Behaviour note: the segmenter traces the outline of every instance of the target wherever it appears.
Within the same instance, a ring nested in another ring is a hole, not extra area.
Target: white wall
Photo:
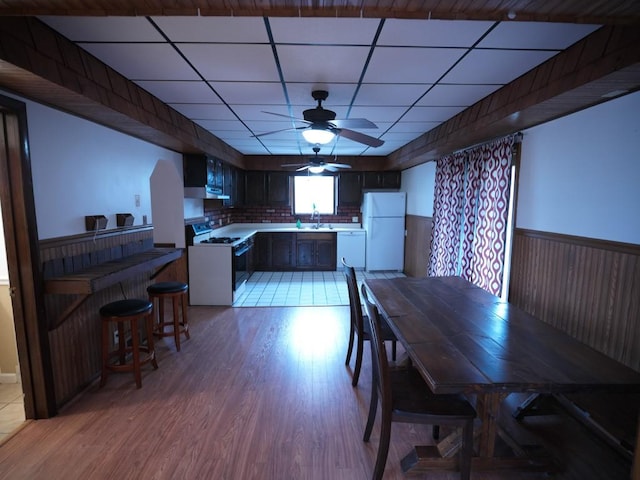
[[[85,120],[8,93],[0,92],[24,102],[27,106],[28,133],[38,231],[39,239],[71,235],[85,232],[85,215],[105,215],[108,219],[107,229],[116,228],[116,213],[130,213],[135,217],[134,225],[143,225],[143,215],[147,215],[147,223],[152,223],[149,178],[158,159],[166,159],[174,162],[182,173],[182,158],[180,154]],[[140,205],[136,206],[136,195],[140,196]]]
[[[527,130],[524,134],[516,219],[516,227],[521,228],[630,243],[640,244],[640,114],[640,91]]]
[[[407,214],[428,217],[433,217],[433,208],[435,177],[435,162],[428,162],[403,171],[401,181],[401,191],[407,192]]]

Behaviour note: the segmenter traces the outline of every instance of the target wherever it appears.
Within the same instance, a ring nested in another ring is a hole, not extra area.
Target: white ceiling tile
[[[237,119],[227,106],[220,104],[188,104],[176,103],[174,104],[170,104],[171,107],[189,118],[197,120],[232,120]]]
[[[172,42],[212,42],[235,43],[268,43],[269,40],[263,17],[216,17],[162,16],[160,17],[151,17]]]
[[[475,103],[501,87],[501,85],[487,85],[437,84],[417,103],[417,106],[469,106]]]
[[[307,44],[314,45],[324,44],[337,45],[369,45],[373,42],[380,20],[376,19],[356,18],[317,18],[307,17],[293,18],[273,17],[269,19],[275,43]]]
[[[365,118],[375,123],[379,121],[384,122],[395,121],[406,112],[407,108],[405,107],[397,107],[389,106],[385,107],[369,106],[357,106],[352,109],[350,117],[353,118]]]
[[[257,105],[230,105],[234,112],[241,118],[246,121],[282,121],[283,117],[278,116],[280,115],[290,116],[286,105],[255,104]],[[271,115],[273,114],[279,114],[277,115]]]
[[[364,78],[364,82],[371,83],[423,83],[427,84],[434,83],[467,51],[463,49],[447,48],[410,48],[388,47],[377,47],[374,52]]]
[[[388,84],[362,84],[358,92],[354,105],[361,106],[374,106],[378,105],[383,106],[411,106],[422,96],[429,87],[429,85],[419,84],[404,84],[400,85]]]
[[[411,133],[407,132],[387,132],[380,138],[385,141],[394,141],[402,143],[407,143],[417,138],[423,134],[420,132],[415,132]]]
[[[598,29],[600,25],[529,22],[502,22],[481,41],[477,47],[482,48],[534,49],[550,49],[561,50],[565,49],[580,39]]]
[[[506,84],[530,70],[536,66],[554,56],[558,52],[542,51],[492,50],[473,50],[442,79],[446,83],[491,84]]]
[[[391,45],[416,46],[462,47],[471,47],[491,26],[493,22],[476,21],[418,20],[387,19],[377,43],[378,46]]]
[[[126,77],[131,80],[195,80],[200,79],[193,70],[178,54],[169,44],[102,43],[92,44],[80,43],[80,46]]]
[[[441,123],[440,121],[407,121],[406,122],[404,118],[394,125],[384,130],[386,131],[396,133],[424,133],[432,129]]]
[[[42,16],[38,18],[69,39],[75,42],[166,42],[162,36],[145,17],[85,17],[63,16]]]
[[[333,107],[338,105],[345,106],[350,104],[356,89],[357,83],[303,83],[287,82],[286,86],[290,101],[292,105],[303,106],[308,109],[316,106],[316,102],[311,95],[314,90],[323,90],[328,91],[329,95],[327,99],[323,104],[324,108],[334,109]]]
[[[279,60],[282,67],[283,78],[287,82],[302,82],[325,83],[330,85],[334,83],[351,83],[359,81],[369,50],[369,47],[346,46],[321,46],[277,45],[277,51]]]
[[[137,81],[136,84],[161,100],[165,103],[222,103],[220,99],[208,86],[205,82],[199,81]]]
[[[281,83],[277,82],[208,82],[224,100],[226,103],[238,105],[242,104],[246,105],[257,104],[285,104],[285,99],[284,92]]]
[[[182,43],[177,46],[187,59],[200,73],[205,80],[212,81],[254,81],[275,82],[280,81],[271,49],[268,45],[220,44],[186,44]]]

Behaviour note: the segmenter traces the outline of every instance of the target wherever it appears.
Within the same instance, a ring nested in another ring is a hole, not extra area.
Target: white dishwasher
[[[364,230],[359,230],[357,231],[343,231],[337,232],[337,268],[341,269],[342,265],[341,261],[344,256],[347,263],[357,269],[362,271],[365,267],[365,261],[366,235]]]

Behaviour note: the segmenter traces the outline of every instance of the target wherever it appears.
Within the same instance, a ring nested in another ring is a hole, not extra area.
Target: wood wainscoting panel
[[[514,236],[509,301],[546,322],[570,334],[588,345],[640,372],[640,245],[628,244],[520,229],[516,229]]]
[[[430,245],[432,226],[432,218],[414,215],[406,215],[406,230],[405,245],[404,272],[407,276],[414,277],[423,277],[427,276],[427,272],[430,253]]]

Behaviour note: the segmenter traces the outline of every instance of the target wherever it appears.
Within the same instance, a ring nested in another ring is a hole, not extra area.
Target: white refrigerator
[[[406,192],[369,192],[364,194],[363,209],[363,226],[366,231],[366,271],[403,271],[405,230]]]

